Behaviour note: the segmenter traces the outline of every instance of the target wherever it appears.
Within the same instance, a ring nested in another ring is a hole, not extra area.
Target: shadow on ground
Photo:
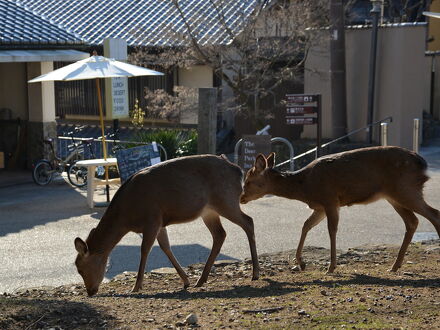
[[[354,274],[348,279],[338,279],[336,275],[334,280],[324,280],[302,281],[298,282],[294,281],[290,282],[278,281],[267,278],[260,280],[266,282],[266,286],[258,287],[246,284],[247,279],[243,279],[243,285],[235,286],[229,289],[223,290],[191,291],[184,289],[177,291],[148,294],[135,294],[131,293],[121,294],[99,294],[95,297],[105,297],[109,296],[126,298],[147,299],[177,299],[182,300],[195,299],[218,298],[230,299],[268,297],[281,296],[292,293],[305,291],[307,287],[312,285],[324,288],[334,288],[346,286],[360,285],[376,285],[394,287],[399,287],[403,286],[417,288],[429,287],[435,290],[440,287],[440,278],[420,279],[390,279],[366,275]]]
[[[13,187],[0,187],[0,236],[4,236],[11,233],[15,233],[51,222],[86,215],[93,216],[99,219],[102,215],[103,209],[91,210],[87,207],[86,198],[78,191],[63,181],[62,183],[54,183],[43,187],[30,184],[17,185]]]
[[[118,245],[112,252],[109,261],[109,267],[105,278],[111,278],[125,271],[136,272],[138,271],[140,259],[140,246],[134,246]],[[173,245],[172,248],[173,253],[179,262],[183,267],[197,263],[205,263],[211,250],[199,244],[189,244],[187,245]],[[154,246],[151,251],[148,257],[146,270],[150,271],[154,269],[165,267],[173,267],[164,253],[158,246]],[[219,254],[216,260],[237,260],[232,257],[223,254]]]
[[[26,329],[74,329],[80,327],[94,329],[104,327],[108,321],[113,319],[112,315],[107,315],[101,311],[97,311],[94,307],[86,303],[54,300],[24,299],[14,299],[0,298],[0,310],[6,315],[10,316],[0,318],[0,329],[17,329],[26,324]]]

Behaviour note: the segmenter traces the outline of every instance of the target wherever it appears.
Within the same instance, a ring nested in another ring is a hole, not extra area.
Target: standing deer
[[[156,237],[160,246],[176,269],[183,282],[185,287],[189,286],[188,278],[171,251],[166,229],[167,225],[184,223],[194,220],[200,216],[212,234],[213,242],[211,252],[196,286],[201,286],[206,282],[211,268],[224,242],[226,234],[221,224],[219,216],[223,216],[241,227],[247,235],[249,242],[253,264],[253,280],[259,279],[259,267],[255,241],[253,219],[240,210],[239,198],[242,191],[242,173],[240,168],[221,157],[210,155],[199,155],[170,160],[140,171],[131,177],[119,188],[97,227],[91,230],[86,241],[76,238],[74,242],[78,254],[75,262],[78,272],[82,276],[89,296],[94,295],[103,279],[108,256],[116,244],[130,231],[143,234],[140,263],[136,281],[132,291],[137,293],[142,287],[147,257]]]
[[[331,155],[319,158],[297,172],[280,172],[274,169],[275,154],[271,153],[266,159],[263,154],[258,155],[253,166],[246,174],[244,189],[240,199],[242,204],[262,197],[267,194],[271,194],[301,201],[309,205],[313,212],[303,225],[301,236],[296,252],[296,261],[303,271],[306,265],[302,260],[302,251],[307,232],[318,224],[326,217],[331,245],[331,260],[327,273],[332,273],[336,266],[336,236],[339,218],[339,207],[344,206],[350,206],[354,204],[367,204],[382,198],[386,199],[403,219],[406,227],[406,232],[396,260],[390,271],[396,271],[401,267],[406,250],[418,225],[418,220],[414,211],[431,221],[440,237],[440,212],[427,204],[423,197],[423,185],[429,179],[426,173],[427,165],[425,160],[415,153],[399,147],[371,147]]]

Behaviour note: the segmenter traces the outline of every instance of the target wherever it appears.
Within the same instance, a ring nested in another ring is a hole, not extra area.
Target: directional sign
[[[309,95],[303,94],[286,94],[286,99],[288,103],[307,103],[316,102],[318,98],[317,95],[312,95],[314,94]]]
[[[288,115],[299,115],[316,113],[317,111],[317,107],[315,106],[288,106],[286,109],[287,116]]]
[[[315,117],[286,117],[286,120],[287,124],[292,125],[312,125],[317,123],[317,118]]]
[[[317,124],[317,141],[316,156],[319,157],[321,153],[321,136],[322,132],[321,103],[321,94],[286,94],[286,115],[285,119],[287,125],[312,125]],[[316,114],[316,117],[303,117],[307,114]]]

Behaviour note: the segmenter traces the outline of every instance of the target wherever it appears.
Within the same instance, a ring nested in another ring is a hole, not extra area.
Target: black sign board
[[[286,120],[287,124],[292,125],[312,125],[317,123],[317,118],[315,117],[286,117]]]
[[[160,162],[160,153],[156,144],[153,142],[152,144],[131,148],[124,149],[116,151],[116,155],[120,177],[122,183],[126,181],[129,177],[140,170]]]
[[[286,109],[287,116],[288,115],[297,115],[308,114],[312,114],[317,112],[317,107],[313,106],[302,106],[296,105],[298,106],[288,106]]]
[[[260,152],[266,156],[270,153],[271,149],[271,135],[244,135],[242,139],[242,150],[241,165],[244,170],[248,170],[249,168],[253,167],[256,157]]]

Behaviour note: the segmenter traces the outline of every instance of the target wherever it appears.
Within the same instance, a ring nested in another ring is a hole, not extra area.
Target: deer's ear
[[[268,157],[266,159],[267,163],[267,167],[272,169],[275,164],[275,153],[273,152],[271,153],[270,153]]]
[[[87,245],[81,238],[77,237],[74,241],[75,248],[79,254],[83,256],[84,255],[88,252],[88,247]]]
[[[266,159],[263,154],[258,154],[255,160],[254,167],[257,172],[260,172],[267,168],[267,163]]]

